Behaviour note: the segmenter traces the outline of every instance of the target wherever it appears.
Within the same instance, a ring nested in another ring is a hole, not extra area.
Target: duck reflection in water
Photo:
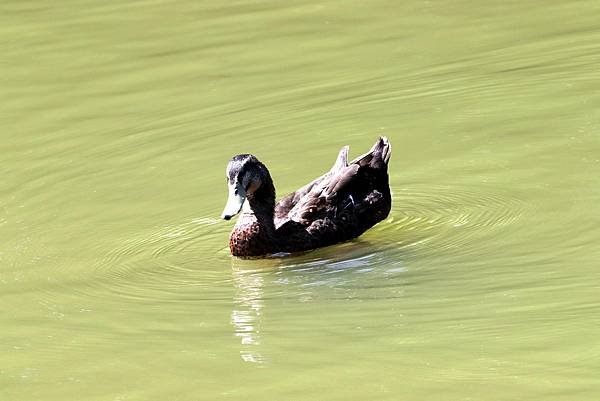
[[[239,338],[241,346],[240,353],[241,359],[246,362],[255,363],[262,363],[266,361],[260,351],[262,314],[264,306],[263,294],[264,282],[264,277],[254,271],[234,267],[232,270],[234,284],[236,288],[234,300],[234,308],[231,314],[231,322],[235,331],[235,336]]]

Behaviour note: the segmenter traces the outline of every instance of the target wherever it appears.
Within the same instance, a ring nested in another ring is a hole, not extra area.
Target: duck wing
[[[292,216],[297,214],[300,209],[307,208],[308,203],[313,202],[323,192],[324,186],[335,174],[348,165],[347,160],[349,146],[344,146],[340,151],[333,167],[326,173],[297,190],[283,197],[275,206],[274,214],[275,224],[278,227],[287,221],[292,219]]]
[[[311,247],[321,246],[358,236],[365,230],[388,215],[391,203],[387,171],[387,166],[391,153],[391,146],[387,138],[381,137],[369,151],[348,163],[348,145],[341,149],[334,165],[329,171],[298,190],[284,197],[275,207],[275,216],[276,226],[281,228],[281,233],[292,234],[302,226],[312,239]]]

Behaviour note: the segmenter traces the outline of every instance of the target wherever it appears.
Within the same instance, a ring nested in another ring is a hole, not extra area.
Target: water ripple
[[[484,249],[494,245],[493,239],[501,235],[508,235],[506,228],[511,227],[528,211],[529,206],[521,199],[507,195],[496,189],[486,188],[469,189],[447,186],[428,186],[409,186],[394,194],[393,199],[395,212],[386,222],[376,226],[375,230],[385,237],[388,242],[396,245],[407,252],[417,252],[422,257],[438,254],[447,257],[458,257],[467,253],[480,252]]]
[[[183,223],[163,227],[147,235],[141,235],[126,241],[99,262],[97,272],[102,278],[97,285],[103,285],[107,291],[129,297],[165,297],[185,293],[184,288],[205,288],[217,284],[231,284],[231,276],[224,277],[222,271],[213,267],[231,263],[234,270],[249,274],[274,274],[274,283],[280,285],[296,285],[299,294],[312,287],[325,287],[354,290],[384,283],[380,277],[394,278],[405,273],[409,264],[420,260],[438,257],[450,261],[466,257],[477,260],[476,254],[483,254],[496,244],[497,238],[515,231],[514,225],[527,210],[527,205],[518,198],[508,196],[497,190],[469,189],[447,186],[419,186],[413,185],[396,192],[393,197],[394,209],[389,218],[358,239],[347,243],[303,253],[257,260],[243,260],[230,257],[226,240],[229,228],[213,218],[203,217]],[[384,291],[380,296],[395,296]],[[328,294],[335,298],[341,294]]]
[[[122,246],[115,248],[97,263],[96,274],[100,277],[94,284],[106,292],[136,299],[162,299],[171,298],[175,295],[188,296],[199,288],[207,288],[223,280],[219,266],[223,264],[229,256],[225,251],[226,244],[218,245],[220,241],[216,238],[226,238],[228,228],[223,225],[217,225],[220,221],[216,219],[202,217],[183,223],[163,227],[145,235],[139,235],[124,242]],[[186,293],[185,288],[193,290]]]

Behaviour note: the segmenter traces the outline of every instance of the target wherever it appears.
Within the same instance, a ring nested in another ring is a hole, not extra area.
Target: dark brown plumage
[[[239,212],[243,204],[243,210],[230,236],[230,247],[232,255],[244,257],[262,256],[274,253],[303,251],[342,242],[357,237],[374,225],[388,216],[391,206],[391,197],[387,169],[392,147],[386,137],[380,137],[370,151],[348,163],[348,146],[342,148],[334,165],[328,172],[296,191],[286,196],[275,205],[275,189],[268,170],[256,157],[247,154],[235,156],[229,163],[226,172],[230,193],[229,200],[222,216],[227,220]]]

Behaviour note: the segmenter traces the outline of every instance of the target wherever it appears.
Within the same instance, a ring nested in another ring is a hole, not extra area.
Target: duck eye
[[[238,193],[238,189],[236,188],[234,192],[234,193],[237,197]]]

